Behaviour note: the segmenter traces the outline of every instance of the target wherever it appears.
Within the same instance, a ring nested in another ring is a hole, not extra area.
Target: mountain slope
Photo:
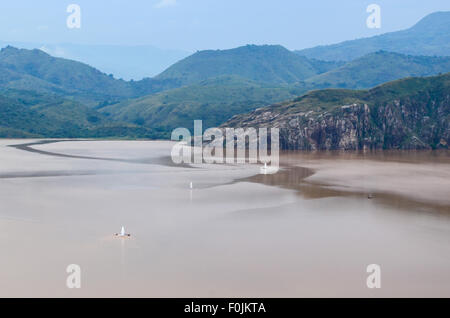
[[[10,130],[21,131],[25,134],[36,136],[51,136],[55,137],[62,136],[66,137],[71,136],[75,136],[81,128],[87,128],[103,121],[104,116],[90,109],[75,102],[64,100],[54,96],[45,95],[26,91],[8,90],[0,93],[0,126],[3,132]]]
[[[138,80],[154,76],[160,73],[170,66],[183,58],[187,57],[190,53],[184,51],[160,49],[155,47],[146,45],[140,46],[97,45],[65,44],[53,44],[55,45],[46,44],[37,47],[53,56],[61,57],[78,61],[92,65],[103,72],[110,74],[111,73],[117,78],[122,78],[126,80]]]
[[[174,128],[181,127],[191,128],[195,119],[202,119],[204,127],[216,127],[234,115],[246,112],[271,103],[293,98],[306,90],[301,86],[287,86],[281,87],[270,85],[264,85],[235,76],[224,76],[216,78],[209,79],[193,85],[187,86],[140,98],[127,101],[99,109],[99,111],[113,119],[137,124],[167,133],[165,137],[170,137],[170,133]]]
[[[1,49],[0,56],[0,88],[7,88],[29,90],[45,93],[52,93],[79,101],[92,106],[102,102],[116,102],[122,99],[146,95],[162,89],[178,86],[174,81],[168,80],[162,81],[147,79],[138,82],[118,80],[80,62],[53,57],[39,50],[18,49],[11,47]]]
[[[69,138],[84,137],[156,137],[150,130],[125,123],[112,122],[103,115],[96,111],[77,102],[64,99],[54,95],[48,95],[29,91],[17,90],[6,90],[0,92],[0,137],[12,138],[33,137]]]
[[[332,45],[320,46],[298,51],[295,52],[302,56],[323,60],[332,61],[350,61],[367,54],[382,50],[412,55],[445,56],[450,56],[450,12],[435,12],[425,17],[412,27],[406,30],[388,33],[377,36],[348,41]]]
[[[368,90],[346,90],[332,89],[312,91],[295,100],[258,109],[250,113],[235,116],[222,127],[280,127],[280,146],[286,149],[326,150],[341,149],[414,149],[447,148],[450,141],[450,73],[439,76],[424,78],[409,78],[387,83]]]
[[[325,73],[308,78],[305,82],[316,89],[321,88],[350,88],[354,89],[369,88],[386,82],[408,77],[429,76],[450,72],[450,57],[411,56],[401,54],[382,51],[378,51],[364,56],[348,63],[338,68]]]
[[[168,67],[183,58],[187,57],[190,53],[186,51],[167,49],[161,49],[157,47],[146,45],[131,46],[121,45],[101,45],[62,43],[52,44],[43,42],[39,43],[2,41],[0,39],[0,47],[10,46],[31,50],[38,49],[52,56],[78,61],[92,66],[108,74],[113,74],[115,78],[122,78],[125,80],[138,80],[154,76],[162,72]]]
[[[308,59],[297,55],[281,46],[275,45],[265,45],[261,46],[251,45],[228,50],[210,50],[198,52],[178,62],[156,77],[161,80],[168,79],[176,79],[185,85],[193,84],[207,79],[225,75],[235,75],[258,82],[276,84],[291,84],[334,68],[339,64]]]

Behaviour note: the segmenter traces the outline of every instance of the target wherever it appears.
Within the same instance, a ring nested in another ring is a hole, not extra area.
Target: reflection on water
[[[279,186],[284,187],[290,189],[300,189],[304,183],[304,179],[314,174],[314,172],[310,169],[302,167],[289,167],[280,169],[277,173],[273,174],[260,174],[241,180],[244,181],[248,181],[273,186]]]
[[[6,146],[17,142],[0,142],[0,195],[0,248],[6,257],[0,258],[0,296],[125,297],[335,297],[450,296],[450,215],[447,202],[450,177],[448,155],[444,153],[284,153],[281,157],[282,169],[275,175],[258,175],[259,167],[248,165],[243,166],[211,165],[195,169],[159,164],[170,152],[172,143],[115,141],[101,142],[85,141],[52,143],[37,146],[45,154]],[[383,285],[379,291],[366,288],[366,266],[373,263],[381,264]],[[67,290],[65,271],[68,264],[80,264],[82,271],[82,290]],[[117,239],[112,235],[123,225],[133,234],[131,239]],[[101,161],[97,158],[119,159]]]
[[[237,181],[259,183],[271,186],[275,186],[288,189],[296,190],[299,195],[307,199],[315,199],[331,197],[353,197],[373,200],[378,203],[390,206],[400,210],[406,210],[410,213],[417,210],[422,211],[441,212],[450,216],[450,207],[446,205],[431,203],[433,202],[424,202],[416,200],[412,197],[408,197],[387,193],[380,193],[374,194],[370,192],[346,191],[334,189],[328,185],[308,182],[306,178],[314,174],[313,170],[303,167],[288,167],[281,169],[278,173],[271,175],[257,175],[241,179]]]
[[[298,194],[307,199],[314,199],[330,197],[352,197],[365,198],[369,200],[374,200],[378,203],[388,205],[403,210],[422,210],[446,213],[450,213],[450,207],[447,203],[424,201],[416,199],[414,191],[402,195],[390,192],[386,184],[390,180],[383,180],[380,176],[380,183],[385,183],[381,188],[376,190],[336,187],[331,183],[315,181],[308,179],[316,173],[315,169],[301,166],[313,162],[316,169],[321,169],[320,161],[329,166],[331,160],[339,169],[338,161],[354,163],[355,169],[362,169],[369,170],[371,163],[384,164],[388,167],[393,164],[405,163],[418,165],[423,164],[442,165],[448,174],[450,166],[450,157],[448,151],[376,151],[374,152],[284,152],[280,158],[282,168],[277,174],[260,174],[238,180],[239,181],[250,182],[296,190]],[[421,183],[420,175],[416,177],[413,171],[408,177],[411,183]],[[449,187],[449,182],[442,184],[434,184],[435,187]],[[438,174],[445,172],[438,168],[433,173]],[[342,165],[342,170],[350,167]],[[366,175],[362,174],[359,178],[363,179]]]
[[[309,152],[301,151],[284,151],[280,153],[280,163],[287,165],[297,164],[300,162],[307,160],[315,160],[328,159],[332,158],[336,160],[372,160],[388,162],[419,163],[424,163],[429,162],[450,164],[450,152],[446,150],[374,150],[372,151],[313,151]]]

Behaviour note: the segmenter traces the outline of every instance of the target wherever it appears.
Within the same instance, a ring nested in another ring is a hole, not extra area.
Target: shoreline
[[[333,168],[347,162],[352,170],[361,164],[360,160],[313,159],[300,153],[282,160],[282,170],[273,175],[261,175],[257,165],[233,166],[206,165],[195,170],[150,164],[154,160],[167,155],[172,147],[172,143],[140,142],[97,142],[58,143],[36,146],[38,150],[76,156],[119,159],[127,162],[93,160],[44,155],[7,147],[8,142],[1,142],[1,173],[22,173],[18,178],[0,179],[2,210],[0,214],[0,247],[8,256],[2,264],[0,295],[70,297],[64,272],[68,264],[79,264],[87,274],[81,296],[171,297],[216,296],[290,297],[297,296],[374,296],[366,286],[364,273],[367,265],[376,262],[386,270],[386,281],[392,286],[381,290],[379,296],[449,295],[448,260],[450,219],[447,214],[427,213],[431,208],[403,202],[398,195],[386,205],[381,195],[375,195],[373,200],[352,193],[338,192],[323,184],[313,185],[311,178],[332,176]],[[73,173],[88,172],[94,175],[58,175],[53,177],[25,178],[24,174],[50,172],[54,174],[67,171]],[[133,236],[133,240],[117,240],[112,237],[123,225]],[[380,161],[381,166],[391,167],[405,164]],[[430,287],[430,277],[442,277]],[[143,157],[148,164],[136,165]],[[10,276],[11,272],[22,273],[20,277]],[[121,291],[110,287],[121,285]],[[424,272],[424,259],[429,269]],[[333,277],[325,282],[323,277]],[[30,284],[37,287],[30,291]]]
[[[363,151],[338,151],[281,151],[280,156],[280,171],[274,174],[263,175],[255,174],[249,177],[235,179],[230,183],[245,182],[251,182],[293,190],[303,197],[308,199],[351,196],[372,199],[387,204],[406,207],[418,205],[423,208],[450,213],[450,199],[442,189],[450,189],[450,182],[444,182],[450,179],[450,153],[446,150],[385,150]],[[95,160],[135,164],[154,164],[163,166],[196,169],[198,165],[185,164],[177,165],[170,160],[170,156],[146,159],[130,159],[96,156],[84,156],[37,149],[33,147],[64,142],[100,142],[112,140],[61,139],[56,140],[42,139],[34,139],[34,141],[22,144],[12,144],[8,146],[22,151],[61,158]],[[8,173],[0,174],[0,179],[30,177],[41,177],[104,174],[108,171],[37,171],[28,173]],[[409,180],[415,174],[423,174],[419,177],[429,179],[426,186],[420,187],[421,182],[411,187]],[[438,177],[435,165],[442,165],[441,173],[445,176]],[[429,153],[436,162],[429,165]],[[122,139],[118,142],[128,142]],[[435,185],[441,183],[440,187]]]

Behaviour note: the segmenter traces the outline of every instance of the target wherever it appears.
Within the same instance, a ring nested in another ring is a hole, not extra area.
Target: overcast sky
[[[321,44],[329,44],[346,40],[407,28],[429,13],[436,11],[450,11],[450,0],[341,0],[315,0],[311,1],[297,0],[73,0],[69,1],[57,0],[15,0],[0,2],[0,40],[7,41],[31,42],[104,44],[137,45],[145,44],[165,48],[179,49],[192,51],[206,49],[225,49],[247,44],[280,44],[290,49],[300,49]],[[366,7],[372,3],[380,4],[382,20],[381,29],[369,29],[366,25]],[[66,27],[67,6],[73,3],[81,6],[81,29],[70,29]]]

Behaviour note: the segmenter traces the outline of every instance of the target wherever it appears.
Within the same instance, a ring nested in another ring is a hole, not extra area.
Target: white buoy
[[[122,237],[124,238],[129,237],[132,235],[125,233],[125,229],[123,225],[120,232],[121,233],[116,233],[115,236],[118,237]]]
[[[260,168],[260,172],[263,174],[267,174],[267,164],[265,161],[264,165],[265,166]]]
[[[190,189],[193,189],[193,182],[190,182]]]
[[[278,167],[270,166],[270,168],[267,164],[267,162],[265,162],[263,167],[260,168],[260,173],[263,174],[272,174],[278,172]]]

